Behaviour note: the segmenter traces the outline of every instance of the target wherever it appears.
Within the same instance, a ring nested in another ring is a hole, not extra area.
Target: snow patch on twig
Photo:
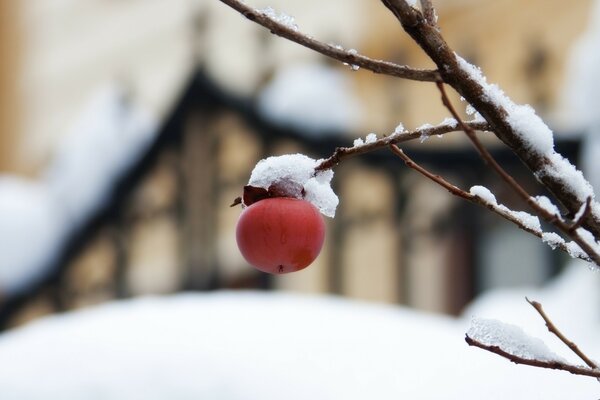
[[[258,12],[283,25],[297,32],[299,29],[298,25],[295,22],[295,18],[286,14],[282,12],[278,12],[271,7],[265,7],[267,8],[257,10]]]
[[[567,363],[564,359],[550,350],[542,340],[528,335],[521,327],[503,322],[498,320],[473,317],[467,336],[474,340],[487,346],[497,346],[502,350],[512,355],[522,358],[532,360],[553,361]]]
[[[470,188],[470,194],[479,198],[485,202],[489,206],[502,213],[508,214],[518,221],[521,225],[540,234],[542,233],[540,222],[538,217],[523,211],[514,211],[503,205],[498,203],[495,196],[493,194],[489,189],[483,186],[476,185]]]

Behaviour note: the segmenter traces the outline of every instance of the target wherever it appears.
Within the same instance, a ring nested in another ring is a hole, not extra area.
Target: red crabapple
[[[246,260],[260,271],[276,274],[298,271],[310,265],[318,255],[322,247],[325,233],[325,224],[319,211],[308,201],[293,198],[281,197],[275,197],[259,200],[243,210],[238,222],[236,230],[236,238],[239,249]]]

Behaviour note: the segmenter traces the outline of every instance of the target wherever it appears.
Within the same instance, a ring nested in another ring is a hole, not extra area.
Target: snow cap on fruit
[[[243,205],[248,206],[258,199],[266,197],[288,197],[306,200],[313,204],[324,216],[334,217],[339,200],[329,184],[334,174],[332,170],[314,171],[322,160],[316,160],[302,154],[292,154],[287,155],[269,157],[258,162],[251,174],[248,184],[244,189]],[[259,194],[262,190],[264,195]]]

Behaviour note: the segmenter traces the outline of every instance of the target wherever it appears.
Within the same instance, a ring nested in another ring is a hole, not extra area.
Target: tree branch
[[[292,41],[326,56],[333,58],[344,63],[357,66],[373,72],[405,79],[419,81],[426,81],[433,82],[440,78],[437,70],[426,70],[416,69],[386,61],[373,59],[357,53],[354,51],[346,50],[340,47],[324,43],[274,20],[264,13],[249,6],[238,0],[219,0],[234,9],[250,20],[268,29],[274,34]]]
[[[379,139],[374,142],[352,147],[338,147],[330,157],[322,161],[314,170],[319,171],[333,168],[345,159],[387,147],[392,144],[396,144],[416,139],[458,131],[461,129],[457,125],[447,124],[441,124],[411,131],[397,132]],[[476,122],[465,122],[465,124],[475,130],[488,131],[487,122]]]
[[[520,229],[529,233],[541,239],[544,232],[525,224],[522,219],[515,216],[515,212],[501,205],[489,203],[484,199],[463,190],[449,182],[439,175],[434,174],[424,168],[413,160],[396,145],[392,144],[390,147],[393,153],[402,159],[409,168],[413,169],[447,190],[452,194],[473,203],[484,207],[508,221],[514,224]],[[556,247],[568,254],[569,251],[565,242],[556,243]],[[588,262],[594,262],[589,256],[579,254],[575,257]]]
[[[509,111],[492,96],[488,96],[482,82],[470,71],[461,66],[454,51],[447,44],[439,31],[428,23],[422,13],[411,7],[403,0],[382,0],[383,4],[390,9],[400,22],[404,29],[425,52],[436,65],[443,81],[451,86],[489,122],[492,130],[528,167],[568,211],[574,215],[579,208],[583,200],[570,185],[568,179],[560,174],[554,174],[544,173],[548,170],[560,170],[551,155],[531,150],[523,135],[512,125],[508,118]],[[594,203],[591,211],[582,222],[582,226],[591,232],[596,238],[600,238],[600,204]]]
[[[538,313],[543,319],[548,330],[556,336],[583,361],[591,368],[597,370],[598,366],[586,355],[581,351],[577,345],[566,337],[556,326],[547,315],[543,309],[542,305],[536,301],[532,301],[526,298],[526,300]]]
[[[466,335],[465,340],[468,345],[477,347],[501,356],[509,360],[514,363],[532,366],[536,367],[566,371],[576,375],[586,376],[600,378],[600,370],[592,369],[585,367],[572,365],[557,361],[545,361],[541,360],[524,358],[510,353],[495,345],[487,345],[476,340]]]
[[[531,208],[536,214],[571,238],[588,256],[596,265],[600,266],[600,253],[598,252],[581,237],[577,231],[577,226],[582,224],[588,210],[591,206],[586,206],[586,208],[578,220],[573,224],[569,224],[559,215],[555,215],[539,205],[527,191],[509,174],[500,166],[479,140],[474,130],[468,125],[464,123],[451,103],[447,95],[442,81],[437,81],[436,84],[440,92],[443,104],[458,122],[481,156],[484,160]],[[591,203],[589,196],[587,202]],[[580,204],[579,209],[582,209]]]

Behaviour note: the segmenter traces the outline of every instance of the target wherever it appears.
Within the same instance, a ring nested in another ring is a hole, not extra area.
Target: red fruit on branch
[[[323,245],[325,232],[325,224],[319,211],[309,201],[284,197],[274,197],[260,200],[244,209],[239,219],[236,230],[236,237],[238,246],[245,259],[256,268],[264,272],[278,274],[298,271],[308,266],[316,259]]]

